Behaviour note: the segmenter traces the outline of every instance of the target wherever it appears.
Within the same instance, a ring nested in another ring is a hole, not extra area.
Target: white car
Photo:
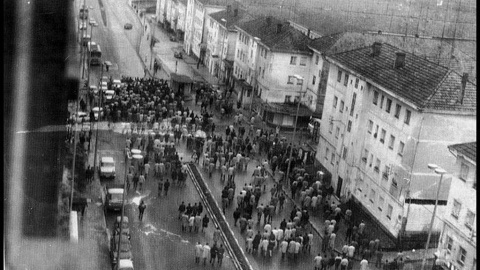
[[[97,86],[93,85],[90,85],[89,88],[91,92],[93,92],[94,95],[98,94],[98,90]]]
[[[114,79],[113,82],[114,87],[121,87],[122,85],[121,81],[118,79]]]
[[[99,113],[101,118],[102,116],[103,118],[103,108],[99,107],[95,107],[91,110],[95,113],[94,114],[95,119],[93,120],[97,121],[99,118]]]
[[[71,115],[71,119],[77,123],[80,124],[83,122],[89,122],[90,120],[88,113],[80,111],[76,113],[74,113]]]
[[[100,161],[100,178],[115,178],[115,163],[113,157],[102,157]]]
[[[107,101],[107,102],[112,100],[115,95],[115,91],[113,90],[108,90],[104,92],[105,101]]]
[[[128,259],[120,259],[118,264],[115,265],[115,270],[134,270],[133,265],[133,264],[132,260]]]

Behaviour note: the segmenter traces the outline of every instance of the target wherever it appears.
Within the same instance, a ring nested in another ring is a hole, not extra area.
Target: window
[[[461,203],[459,201],[455,200],[454,200],[451,214],[454,218],[458,219],[461,208]]]
[[[341,82],[342,75],[342,71],[340,70],[339,69],[337,76],[337,81],[340,82]]]
[[[364,149],[364,154],[362,158],[362,162],[367,163],[367,160],[369,152],[367,149]]]
[[[458,256],[457,258],[457,262],[463,266],[465,263],[465,261],[467,253],[465,249],[463,247],[459,246]]]
[[[263,51],[264,53],[263,47],[261,50],[260,48],[260,54],[262,58],[263,56]]]
[[[297,79],[297,85],[303,85],[303,79]]]
[[[404,123],[408,125],[410,122],[411,112],[410,110],[406,110],[405,118]]]
[[[399,119],[401,109],[401,105],[397,104],[396,103],[395,114],[395,118]]]
[[[377,158],[376,161],[374,169],[375,172],[379,173],[379,169],[381,164],[381,162],[379,158]]]
[[[265,66],[262,71],[262,78],[264,78],[265,70]]]
[[[353,93],[352,101],[350,111],[350,116],[353,116],[355,104],[356,102],[356,93]]]
[[[371,189],[370,194],[370,199],[369,197],[370,202],[374,203],[375,201],[376,193],[374,189]]]
[[[381,96],[380,105],[380,109],[384,108],[383,107],[384,99],[384,95]]]
[[[339,111],[342,112],[343,112],[344,106],[344,101],[342,100],[341,99]]]
[[[290,65],[296,65],[297,59],[297,57],[295,56],[291,56]]]
[[[347,155],[348,151],[348,148],[346,147],[344,147],[343,152],[343,160],[346,160]]]
[[[378,104],[378,99],[379,93],[376,91],[374,91],[373,100],[373,104],[376,105]]]
[[[332,134],[333,128],[333,122],[330,122],[329,127],[329,133]]]
[[[339,139],[338,138],[340,130],[340,128],[338,127],[336,127],[335,138]]]
[[[326,149],[325,160],[328,160],[329,152],[330,151],[328,147]]]
[[[387,98],[386,107],[386,112],[389,113],[390,113],[391,110],[392,100]]]
[[[379,125],[376,125],[376,128],[374,134],[374,138],[377,138],[378,135]]]
[[[373,125],[373,121],[369,120],[368,125],[368,133],[371,134],[372,133]]]
[[[285,101],[283,102],[287,103],[290,103],[291,101],[291,96],[290,95],[286,95],[285,97]]]
[[[350,132],[351,130],[352,122],[353,121],[349,120],[347,126],[347,132]]]
[[[386,131],[383,129],[382,129],[380,137],[380,142],[383,144],[385,141]]]
[[[359,80],[359,78],[356,78],[355,83],[355,88],[358,88]]]
[[[370,160],[369,158],[370,162],[369,163],[369,167],[372,167],[373,159],[374,159],[373,154],[370,154]]]
[[[395,138],[392,134],[390,137],[389,145],[389,149],[393,150],[395,139]]]
[[[465,219],[465,226],[471,230],[473,228],[475,217],[475,213],[469,210],[467,210],[467,213]]]
[[[453,239],[451,237],[447,236],[446,237],[446,248],[448,251],[448,253],[451,253],[453,248]]]
[[[288,80],[287,84],[293,84],[295,80],[295,77],[293,76],[288,76]]]
[[[334,165],[335,157],[335,152],[332,151],[331,156],[331,164]]]
[[[460,179],[465,180],[466,182],[468,175],[469,171],[469,167],[466,164],[462,163],[461,162],[460,175]]]
[[[349,74],[346,73],[345,76],[344,82],[344,86],[347,86],[348,82]]]
[[[307,61],[307,57],[301,57],[300,60],[300,66],[306,66]]]
[[[382,211],[383,210],[383,206],[385,201],[384,197],[380,196],[379,195],[379,200],[378,207],[379,211]]]
[[[386,215],[389,220],[391,220],[391,216],[392,216],[393,209],[392,205],[389,204],[387,209],[387,213]]]
[[[337,107],[338,97],[336,96],[334,96],[333,107],[334,108],[336,108]]]
[[[314,74],[312,77],[312,83],[314,86],[316,81],[316,77]]]
[[[316,55],[316,57],[315,64],[318,65],[319,61],[319,55]]]
[[[404,142],[401,141],[399,142],[398,155],[403,156],[404,148],[405,145]]]
[[[388,165],[385,165],[384,168],[384,172],[383,170],[382,177],[383,179],[388,181],[389,171],[390,169]]]

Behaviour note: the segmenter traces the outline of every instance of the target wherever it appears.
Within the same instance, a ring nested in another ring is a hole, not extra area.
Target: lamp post
[[[152,32],[151,43],[151,54],[150,65],[150,69],[152,69],[153,60],[155,40],[155,30],[156,26],[154,22],[152,28],[152,23],[150,23],[150,27]],[[153,27],[153,31],[152,29]],[[155,20],[154,21],[155,23]]]
[[[295,141],[296,130],[298,118],[299,111],[301,100],[301,90],[303,85],[303,80],[305,79],[299,75],[294,75],[297,81],[297,85],[299,80],[301,80],[302,82],[302,84],[300,84],[300,97],[298,101],[295,119],[294,126],[294,130],[292,138],[292,141]],[[286,186],[289,186],[289,176],[291,165],[293,150],[293,145],[292,143],[290,150],[288,165],[287,167],[287,171],[285,175],[286,182]]]
[[[443,176],[446,172],[445,170],[441,168],[434,164],[428,164],[428,168],[432,170],[437,174],[440,174],[440,180],[438,185],[437,188],[435,200],[435,203],[431,220],[429,227],[428,235],[426,244],[425,249],[425,251],[427,251],[429,247],[432,230],[435,219],[438,202],[439,195],[442,182],[443,178]],[[421,270],[424,270],[426,262],[426,255],[423,257]]]
[[[87,75],[87,87],[89,87],[90,83],[90,72],[91,68],[90,61],[90,51],[88,54],[88,70]],[[94,21],[91,22],[89,22],[91,31],[90,36],[90,40],[93,40],[93,28],[99,25]]]
[[[96,170],[97,150],[98,148],[98,133],[101,116],[102,110],[103,90],[101,86],[101,83],[99,83],[99,89],[98,94],[100,95],[98,107],[98,115],[96,131],[94,157],[94,165],[93,163],[94,173]],[[103,73],[104,65],[106,65],[105,61],[104,63],[101,64],[101,78],[103,77]]]
[[[127,153],[125,157],[125,169],[124,184],[122,198],[121,218],[120,223],[119,238],[117,254],[117,265],[119,264],[120,258],[120,254],[122,239],[121,239],[123,228],[124,215],[125,199],[125,195],[127,187],[127,174],[128,162],[131,158],[131,156]]]

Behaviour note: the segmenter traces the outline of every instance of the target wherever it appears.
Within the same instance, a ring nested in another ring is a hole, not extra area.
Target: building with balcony
[[[307,80],[309,76],[312,52],[307,46],[310,40],[307,36],[287,23],[272,17],[262,17],[237,25],[238,35],[237,39],[233,73],[236,80],[238,94],[238,102],[260,113],[267,124],[288,127],[293,127],[296,112],[297,102],[301,102],[301,107],[299,111],[299,126],[305,125],[314,111],[310,105],[306,92],[308,84],[301,80],[296,79],[294,75],[298,75]]]
[[[453,173],[451,186],[447,202],[442,232],[439,243],[437,255],[442,263],[447,269],[462,270],[476,270],[476,198],[477,194],[476,189],[476,142],[451,145],[447,147],[456,159],[455,166]]]
[[[230,85],[230,76],[232,72],[235,47],[236,43],[237,31],[235,27],[236,24],[248,21],[254,19],[254,18],[241,9],[235,8],[234,9],[229,5],[226,10],[213,13],[207,15],[207,26],[208,30],[207,47],[205,62],[211,74],[219,78],[220,83]]]
[[[425,244],[425,231],[432,215],[438,177],[426,167],[428,163],[435,163],[451,172],[454,162],[446,147],[451,144],[473,140],[476,135],[476,87],[466,76],[385,43],[375,42],[373,45],[326,55],[325,59],[330,63],[320,132],[320,141],[316,158],[332,175],[331,183],[337,197],[351,199],[374,218],[393,240],[400,240],[408,245]],[[447,177],[440,193],[439,214],[444,212],[451,180]],[[436,221],[436,235],[440,230],[440,221]]]

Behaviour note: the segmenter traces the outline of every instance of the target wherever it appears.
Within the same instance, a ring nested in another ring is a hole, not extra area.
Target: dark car
[[[128,30],[133,28],[132,24],[128,23],[127,23],[123,26],[125,27],[123,28]]]

